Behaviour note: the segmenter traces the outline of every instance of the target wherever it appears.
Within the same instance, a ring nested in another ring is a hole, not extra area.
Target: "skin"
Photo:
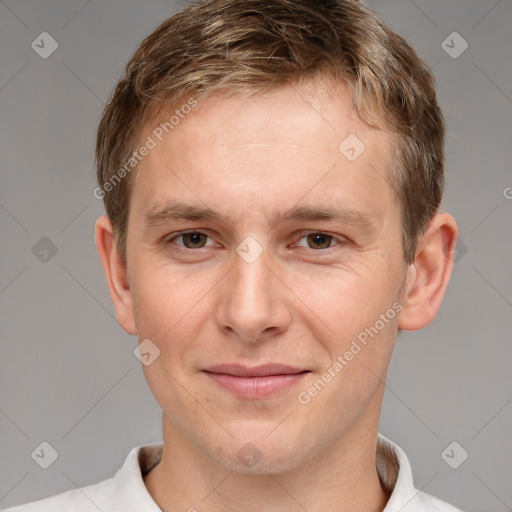
[[[391,149],[395,136],[369,127],[356,116],[348,91],[318,82],[298,87],[280,87],[253,98],[213,96],[203,100],[141,161],[132,192],[127,235],[127,264],[119,256],[108,217],[98,219],[95,239],[119,322],[127,332],[152,341],[161,353],[144,371],[148,383],[163,412],[163,459],[144,480],[149,492],[163,511],[196,509],[200,511],[381,511],[387,501],[375,468],[376,438],[386,375],[398,328],[409,330],[420,329],[435,318],[451,274],[457,227],[451,215],[438,214],[418,242],[415,261],[408,266],[403,257],[399,207],[386,178],[392,170]],[[267,363],[280,363],[309,371],[296,384],[269,397],[258,399],[239,398],[213,382],[203,370],[219,363],[236,363],[251,367]],[[349,347],[358,334],[374,324],[395,303],[402,309],[307,405],[299,402],[297,395],[310,387]],[[185,219],[157,215],[167,206],[178,202],[215,212],[219,218]],[[339,218],[286,218],[285,213],[300,207],[315,210],[338,208],[346,212]],[[352,163],[337,148],[350,133],[364,142],[366,150]],[[248,264],[235,250],[250,235],[263,250],[256,260]],[[249,442],[262,458],[248,468],[236,454]],[[140,131],[141,142],[170,114],[160,111]],[[192,239],[207,244],[201,248],[186,248]],[[186,230],[207,235],[184,238],[179,235]],[[322,238],[307,237],[315,233],[327,234]],[[328,248],[317,247],[320,239]]]

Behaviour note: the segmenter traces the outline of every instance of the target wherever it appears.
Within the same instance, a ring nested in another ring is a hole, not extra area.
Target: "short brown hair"
[[[414,259],[417,238],[438,210],[444,186],[444,121],[436,100],[433,75],[407,42],[388,27],[377,15],[354,0],[210,0],[190,5],[165,21],[144,40],[128,63],[99,124],[96,148],[97,176],[107,214],[112,221],[119,251],[126,259],[126,230],[133,177],[126,173],[105,193],[105,186],[132,156],[137,136],[151,112],[161,105],[176,105],[186,97],[202,98],[219,91],[255,95],[278,85],[294,84],[323,74],[350,88],[355,109],[366,122],[396,132],[395,167],[388,178],[397,196],[401,210],[404,257],[409,264]]]

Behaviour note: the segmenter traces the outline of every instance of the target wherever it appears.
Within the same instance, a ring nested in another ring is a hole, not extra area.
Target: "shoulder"
[[[417,495],[411,504],[410,508],[405,508],[403,512],[411,511],[420,512],[418,511],[433,512],[462,512],[461,510],[435,497],[429,495],[420,491],[419,490]]]
[[[383,512],[461,512],[460,510],[449,504],[435,497],[429,495],[415,488],[410,464],[406,455],[400,447],[388,439],[379,434],[377,448],[377,468],[382,485],[386,489],[390,496],[387,504]]]
[[[53,512],[57,511],[62,512],[98,512],[98,510],[109,510],[113,488],[113,478],[99,483],[78,489],[71,490],[60,494],[23,505],[17,506],[5,510],[2,512]]]
[[[147,490],[144,483],[143,478],[160,460],[163,448],[161,442],[149,445],[135,447],[129,453],[123,465],[117,472],[114,477],[95,484],[75,489],[50,497],[22,505],[9,508],[2,512],[110,512],[117,510],[138,512],[143,510],[147,512],[160,510],[156,505]]]

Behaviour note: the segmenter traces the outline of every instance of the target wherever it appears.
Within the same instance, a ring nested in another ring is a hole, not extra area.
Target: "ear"
[[[112,302],[116,311],[116,315],[119,323],[124,330],[130,334],[137,334],[136,330],[132,297],[127,275],[127,268],[120,255],[117,249],[117,245],[114,237],[112,224],[110,220],[107,216],[101,216],[96,223],[95,234],[96,244],[99,255],[104,271]]]
[[[402,302],[403,307],[399,318],[398,327],[403,330],[417,330],[426,326],[436,317],[449,282],[453,268],[458,231],[455,220],[449,214],[438,214],[432,219],[426,232],[419,238],[414,262],[410,264],[407,273],[405,290]]]

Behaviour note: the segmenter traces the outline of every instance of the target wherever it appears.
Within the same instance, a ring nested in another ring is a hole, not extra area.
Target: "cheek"
[[[303,321],[314,331],[319,340],[328,340],[334,350],[340,351],[360,334],[378,322],[379,332],[387,333],[396,316],[392,306],[397,299],[399,287],[395,278],[391,280],[392,273],[388,271],[358,273],[334,270],[320,276],[316,279],[305,279],[297,275],[294,279],[294,291],[304,304],[302,309],[304,317]],[[389,310],[385,325],[381,325],[380,317]]]
[[[158,355],[150,365],[143,365],[143,370],[149,387],[162,409],[167,412],[171,411],[178,423],[184,421],[181,412],[196,407],[191,395],[183,386],[192,367],[187,362],[187,354],[197,344],[204,325],[205,313],[208,306],[208,291],[211,287],[207,281],[181,271],[177,272],[168,266],[151,266],[148,257],[145,268],[141,265],[136,283],[132,290],[136,314],[136,323],[140,341],[148,339],[155,344]]]
[[[163,340],[180,328],[184,324],[190,325],[190,318],[196,318],[203,299],[216,281],[203,274],[200,280],[197,274],[175,269],[165,265],[152,265],[150,259],[144,264],[140,265],[138,274],[132,289],[137,327],[140,336]]]
[[[143,368],[149,385],[158,401],[163,407],[163,402],[177,400],[183,405],[180,390],[180,383],[193,376],[197,368],[198,354],[204,354],[216,349],[213,343],[215,335],[213,320],[215,311],[217,286],[223,275],[221,270],[204,271],[173,268],[171,265],[158,265],[151,262],[151,257],[141,257],[139,271],[132,290],[135,308],[135,318],[139,340],[150,339],[159,350],[159,356],[154,363]]]
[[[387,323],[379,318],[361,329],[350,334],[346,331],[335,337],[328,347],[329,359],[321,371],[315,374],[305,383],[297,397],[299,403],[308,407],[311,413],[315,412],[321,417],[328,411],[331,423],[342,429],[360,416],[379,390],[383,388],[396,336],[397,323],[394,309],[389,308]]]

